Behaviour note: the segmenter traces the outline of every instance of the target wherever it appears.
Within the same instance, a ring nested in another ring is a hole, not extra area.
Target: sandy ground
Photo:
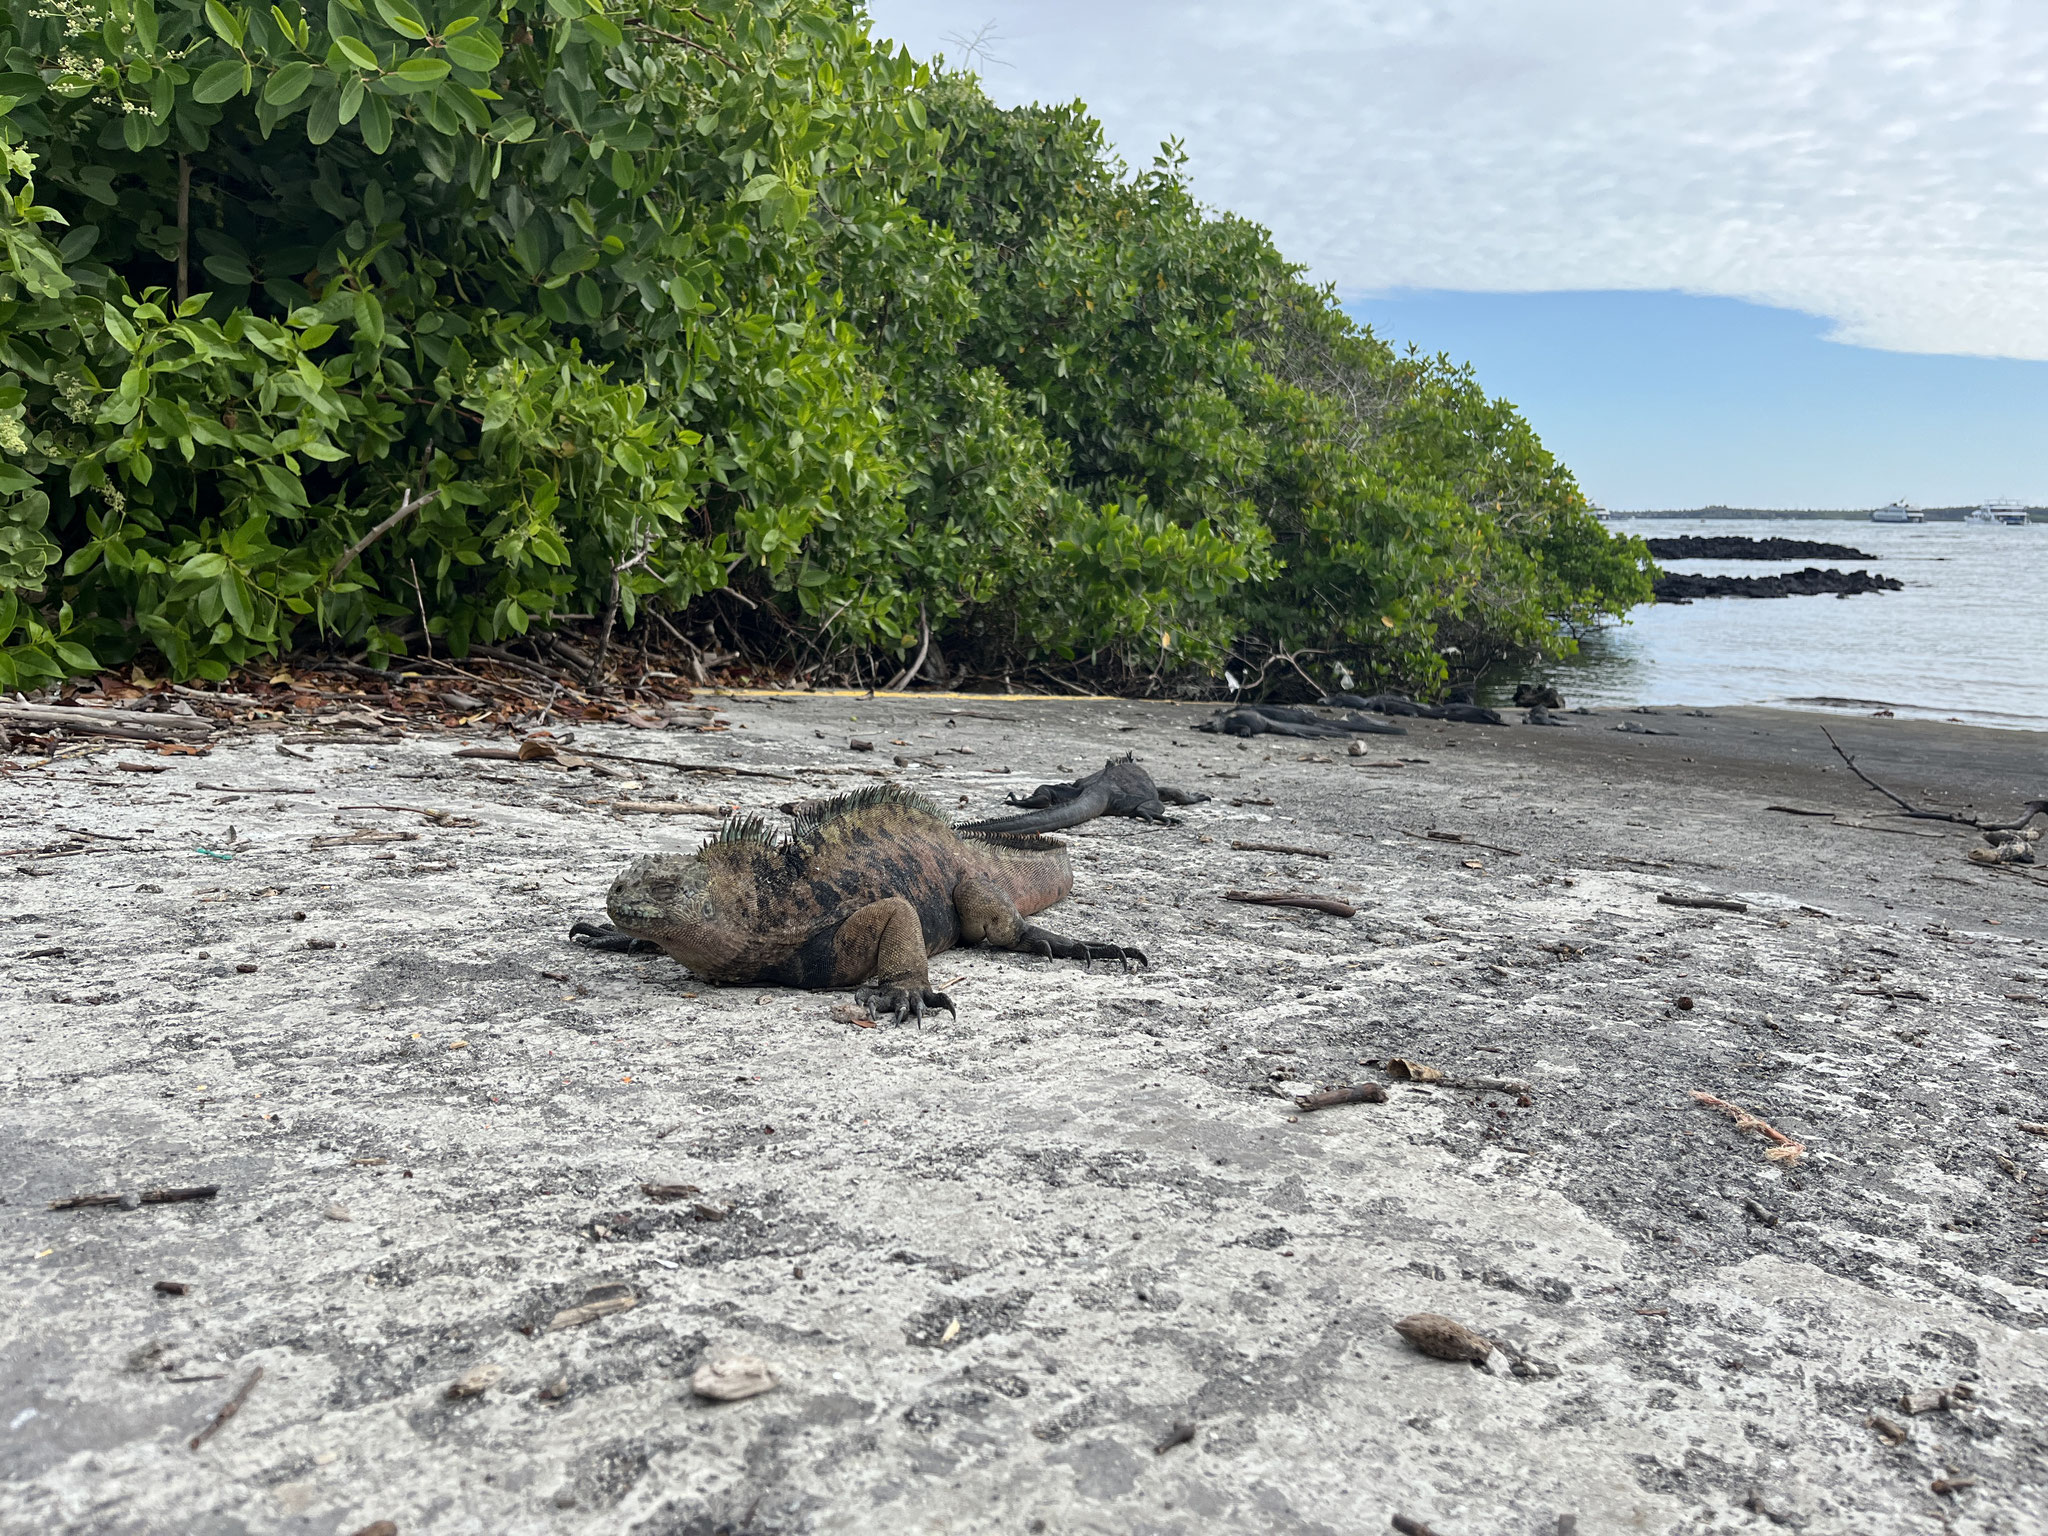
[[[730,733],[582,731],[579,746],[805,774],[786,781],[454,760],[454,736],[314,749],[308,764],[253,736],[180,760],[123,747],[47,764],[17,756],[0,785],[8,848],[40,848],[78,830],[113,852],[0,859],[0,1285],[0,1530],[29,1533],[555,1533],[1339,1533],[1384,1531],[1399,1512],[1447,1536],[1610,1532],[2037,1533],[2048,1528],[2048,1142],[2042,1140],[2048,883],[1966,864],[1967,833],[1895,821],[1832,760],[1811,716],[1746,712],[1579,715],[1572,730],[1416,725],[1358,761],[1303,743],[1201,736],[1196,708],[1104,702],[733,698]],[[614,812],[605,800],[711,796],[763,807],[886,772],[965,814],[1132,750],[1164,781],[1214,794],[1173,829],[1098,822],[1072,836],[1078,888],[1047,926],[1146,948],[1141,974],[974,952],[934,962],[960,1019],[865,1030],[830,1019],[831,995],[702,986],[671,962],[584,953],[563,940],[635,850],[693,848],[707,821]],[[1837,734],[1908,792],[2001,810],[2048,781],[2048,737],[1863,719]],[[1393,1084],[1389,1101],[1301,1114],[1293,1094],[1384,1077],[1391,1057],[1529,1083],[1530,1095]],[[1504,1344],[1487,1368],[1421,1357],[1389,1325],[1414,1311],[1448,1313]],[[780,1385],[738,1404],[693,1398],[692,1370],[736,1351],[769,1361]],[[1353,919],[1224,903],[1225,888],[1310,888],[1357,903]],[[217,1183],[213,1201],[50,1211],[57,1196]],[[1689,1092],[1737,1101],[1810,1148],[1794,1167]],[[550,1331],[554,1316],[601,1285],[630,1287],[634,1307]],[[196,1452],[187,1444],[260,1366],[243,1408]],[[1659,893],[1738,897],[1746,914],[1660,905]],[[413,840],[313,848],[355,827],[416,833]],[[1233,850],[1233,839],[1317,847],[1329,860]],[[1961,1387],[1945,1408],[1909,1417],[1900,1395]],[[446,1389],[479,1364],[504,1375],[467,1399]],[[643,1182],[696,1184],[699,1196],[656,1203]]]

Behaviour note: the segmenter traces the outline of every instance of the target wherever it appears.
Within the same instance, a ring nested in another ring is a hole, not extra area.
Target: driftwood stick
[[[0,725],[13,726],[27,732],[63,731],[70,734],[100,736],[133,741],[193,741],[213,736],[217,725],[205,717],[173,715],[104,707],[36,705],[0,701]]]
[[[1748,904],[1735,899],[1695,896],[1664,892],[1658,894],[1657,900],[1660,904],[1683,908],[1719,910],[1745,914],[1749,909]]]
[[[1319,911],[1338,917],[1349,918],[1356,914],[1356,908],[1337,899],[1312,893],[1288,892],[1265,892],[1225,891],[1224,899],[1235,902],[1272,906],[1300,908]]]
[[[1353,1086],[1328,1090],[1296,1097],[1295,1103],[1300,1110],[1308,1112],[1350,1103],[1387,1103],[1387,1095],[1384,1087],[1376,1083],[1366,1083]]]
[[[194,1451],[198,1450],[236,1415],[264,1374],[263,1367],[257,1366],[242,1386],[218,1412],[212,1421],[189,1441],[189,1448]]]
[[[1276,853],[1328,860],[1334,857],[1332,853],[1311,848],[1273,843],[1234,840],[1230,845],[1234,850]]]
[[[2026,801],[2022,807],[2024,814],[2019,821],[2007,824],[1984,824],[1975,816],[1926,810],[1919,807],[1879,783],[1858,767],[1854,758],[1844,750],[1824,725],[1821,730],[1838,756],[1861,781],[1900,807],[1903,814],[1914,819],[1934,820],[1975,828],[1981,831],[2018,831],[2029,825],[2035,816],[2048,811],[2048,798]]]

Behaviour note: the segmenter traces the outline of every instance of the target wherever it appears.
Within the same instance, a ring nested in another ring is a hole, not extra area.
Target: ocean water
[[[1813,566],[1871,570],[1904,581],[1904,590],[1846,598],[1702,599],[1685,606],[1648,604],[1583,643],[1579,655],[1526,670],[1556,684],[1571,705],[1774,705],[1860,713],[1889,708],[1899,715],[2048,731],[2048,607],[2041,590],[2048,553],[2048,523],[2015,528],[1948,523],[1892,525],[1833,519],[1739,520],[1655,518],[1620,521],[1617,529],[1645,537],[1714,536],[1782,537],[1847,545],[1870,554],[1870,561],[1663,561],[1674,572],[1762,574]]]

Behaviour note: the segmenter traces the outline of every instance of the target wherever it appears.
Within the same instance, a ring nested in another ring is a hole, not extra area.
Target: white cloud
[[[1198,194],[1271,226],[1282,249],[1349,293],[1412,287],[1487,290],[1681,289],[1795,308],[1832,318],[1840,340],[1887,349],[2048,359],[2048,7],[2035,0],[1755,0],[1687,5],[1641,0],[1281,0],[1261,4],[1102,0],[870,0],[879,30],[926,56],[994,21],[985,84],[1000,101],[1085,99],[1128,160],[1144,161],[1164,137],[1185,139]]]

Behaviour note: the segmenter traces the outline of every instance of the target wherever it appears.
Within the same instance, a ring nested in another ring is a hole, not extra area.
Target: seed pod
[[[1470,1328],[1446,1316],[1432,1313],[1421,1313],[1408,1316],[1394,1324],[1395,1330],[1420,1352],[1444,1360],[1477,1362],[1484,1361],[1494,1348],[1490,1341]]]

